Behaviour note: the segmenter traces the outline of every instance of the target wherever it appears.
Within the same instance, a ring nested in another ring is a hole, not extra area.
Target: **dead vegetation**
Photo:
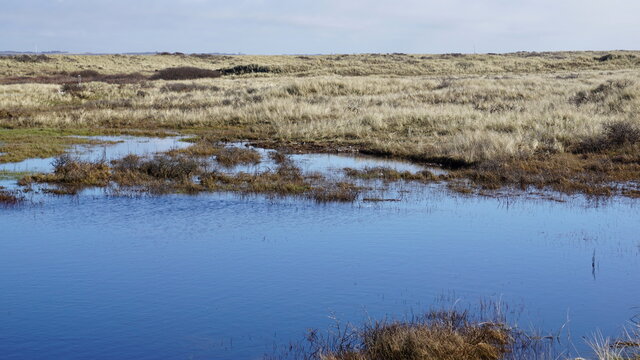
[[[596,153],[617,150],[626,147],[633,147],[640,143],[640,123],[633,122],[628,120],[623,120],[614,122],[604,123],[602,133],[586,137],[576,144],[574,151],[577,153]]]
[[[304,344],[300,346],[290,346],[290,353],[282,358],[313,360],[483,360],[497,360],[507,358],[517,346],[524,346],[518,334],[503,322],[497,320],[473,321],[468,312],[448,311],[434,311],[405,321],[394,321],[388,320],[372,321],[359,327],[337,324],[334,329],[325,335],[315,330],[310,331]]]
[[[241,164],[256,164],[260,163],[261,159],[260,154],[256,150],[248,148],[232,147],[223,147],[216,155],[216,159],[218,163],[225,167],[234,167]]]
[[[83,161],[64,155],[55,160],[53,174],[31,174],[19,179],[19,185],[29,187],[36,183],[54,185],[54,188],[45,188],[43,191],[59,195],[66,194],[75,194],[87,187],[106,187],[118,193],[129,190],[146,192],[154,194],[214,192],[231,192],[243,194],[262,194],[270,196],[294,196],[313,200],[319,202],[351,202],[356,200],[361,188],[351,183],[331,181],[318,174],[305,175],[288,159],[281,161],[276,168],[254,173],[238,172],[228,173],[216,170],[210,170],[210,164],[205,160],[198,160],[180,153],[167,153],[148,158],[132,155],[107,163],[103,161]],[[254,161],[257,154],[254,150],[249,149],[229,148],[231,156],[239,156],[232,161],[240,159]]]
[[[0,207],[11,207],[16,206],[24,202],[24,197],[19,195],[15,192],[11,191],[9,191],[1,187],[0,188]]]
[[[72,186],[107,186],[110,176],[110,170],[108,164],[102,161],[93,162],[87,161],[82,161],[75,159],[68,155],[63,155],[55,159],[53,164],[54,168],[54,172],[50,174],[40,174],[28,175],[20,180],[20,185],[26,186],[33,182],[40,183],[53,183]]]
[[[344,169],[345,174],[350,177],[359,179],[370,180],[374,179],[386,181],[410,181],[429,182],[438,180],[438,178],[429,171],[425,170],[415,173],[408,171],[399,171],[386,167],[369,167],[362,170],[347,168]]]

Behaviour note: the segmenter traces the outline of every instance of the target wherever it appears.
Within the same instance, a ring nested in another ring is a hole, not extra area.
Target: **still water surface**
[[[332,314],[343,321],[359,322],[368,317],[401,317],[427,310],[444,296],[459,301],[456,306],[472,306],[482,299],[500,300],[516,312],[513,317],[520,327],[556,331],[568,320],[562,338],[570,338],[579,353],[587,352],[582,337],[591,335],[597,330],[613,337],[640,309],[640,214],[637,201],[616,199],[597,206],[577,196],[564,203],[521,198],[515,200],[456,196],[437,186],[405,186],[401,202],[337,204],[320,205],[297,199],[271,199],[260,196],[243,197],[230,194],[177,195],[132,198],[107,196],[100,190],[87,191],[75,197],[36,196],[37,205],[0,210],[0,357],[4,359],[64,358],[75,359],[257,359],[277,346],[303,338],[306,329],[330,327]],[[373,165],[373,160],[330,155],[296,156],[295,161],[310,170]]]

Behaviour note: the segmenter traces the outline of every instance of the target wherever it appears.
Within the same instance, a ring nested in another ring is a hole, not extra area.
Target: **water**
[[[277,346],[301,339],[308,328],[325,329],[333,323],[332,315],[344,321],[360,322],[367,317],[398,317],[427,310],[444,296],[464,307],[485,299],[500,300],[515,310],[511,315],[520,327],[556,331],[568,320],[562,344],[586,353],[582,336],[591,336],[597,329],[605,335],[616,335],[640,307],[640,214],[637,201],[616,199],[597,206],[578,196],[563,203],[522,198],[516,200],[457,196],[447,192],[442,185],[422,186],[406,184],[404,201],[389,203],[318,204],[298,199],[270,199],[260,196],[243,197],[229,194],[175,195],[156,197],[110,197],[98,190],[85,192],[76,197],[43,196],[39,205],[0,210],[0,352],[2,359],[30,359],[37,358],[92,359],[257,359]],[[349,166],[363,163],[354,158],[319,155],[299,157],[296,161],[308,160],[308,169]]]
[[[126,136],[91,136],[86,138],[106,143],[99,146],[83,144],[74,146],[69,152],[73,157],[83,160],[94,161],[103,159],[107,161],[121,158],[129,154],[149,155],[158,152],[162,152],[187,147],[191,144],[181,141],[184,137],[175,137],[157,138]],[[51,172],[53,169],[53,158],[36,159],[28,159],[20,162],[0,164],[0,171],[23,172]]]

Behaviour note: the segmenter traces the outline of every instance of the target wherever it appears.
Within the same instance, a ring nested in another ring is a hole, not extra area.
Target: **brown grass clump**
[[[319,203],[336,202],[352,202],[356,200],[361,190],[358,186],[347,182],[339,182],[315,187],[311,192],[309,197]]]
[[[113,168],[112,181],[122,187],[129,188],[142,188],[154,194],[175,193],[194,193],[202,190],[200,185],[194,182],[194,178],[202,173],[201,164],[196,160],[182,156],[158,155],[150,159],[142,158],[136,155],[129,155],[119,160],[112,161]]]
[[[39,183],[52,183],[73,186],[106,186],[109,182],[111,172],[108,164],[102,161],[95,162],[83,161],[75,159],[68,155],[63,155],[55,159],[53,164],[54,168],[54,172],[50,174],[41,174],[29,175],[21,179],[19,183],[22,185],[27,185],[34,182]]]
[[[510,353],[514,340],[510,329],[500,322],[472,322],[466,312],[430,312],[424,316],[408,321],[377,321],[358,329],[341,331],[323,340],[312,332],[308,339],[312,344],[312,359],[333,360],[480,360],[498,360]]]
[[[252,174],[242,172],[235,174],[226,174],[218,172],[211,172],[201,176],[201,184],[206,190],[213,191],[223,191],[244,193],[251,194],[261,194],[285,196],[301,195],[312,189],[311,185],[302,178],[290,177],[277,172],[267,172]]]
[[[377,179],[390,182],[403,180],[406,181],[416,181],[427,182],[437,180],[437,177],[427,170],[424,170],[417,173],[413,173],[408,171],[399,171],[386,167],[367,167],[366,169],[360,170],[349,168],[345,168],[344,171],[347,176],[360,179],[369,180]]]
[[[190,158],[182,157],[159,155],[149,159],[144,159],[135,155],[129,155],[124,158],[113,162],[115,171],[126,172],[137,172],[141,174],[149,176],[153,178],[167,180],[186,180],[200,173],[200,164],[196,161]]]
[[[152,80],[188,80],[206,78],[216,78],[221,76],[221,72],[216,70],[212,70],[186,66],[188,67],[181,67],[169,68],[157,71],[157,72],[149,78]]]
[[[582,155],[570,154],[557,154],[542,158],[506,161],[487,161],[473,167],[449,172],[448,179],[453,181],[468,179],[471,183],[488,190],[496,190],[505,187],[510,187],[526,191],[530,187],[542,190],[548,189],[567,194],[578,193],[597,196],[605,196],[620,195],[631,196],[638,191],[637,179],[640,179],[640,157],[637,150],[633,152],[623,150],[617,154],[586,154]],[[457,183],[453,187],[468,192],[469,188]]]
[[[225,167],[232,167],[236,166],[240,164],[258,164],[261,160],[261,156],[255,149],[232,147],[227,148],[223,148],[217,153],[216,160],[218,163]]]
[[[618,149],[627,146],[631,146],[640,143],[640,124],[627,120],[620,120],[618,121],[610,122],[603,125],[603,129],[602,133],[597,135],[583,138],[575,147],[575,152],[580,153],[593,153]]]
[[[300,170],[289,161],[285,161],[279,165],[275,171],[267,171],[259,173],[250,174],[242,172],[235,174],[226,174],[218,172],[213,172],[205,174],[201,177],[201,183],[207,190],[228,191],[246,193],[259,193],[285,196],[305,194],[313,189],[312,184],[302,174]]]
[[[8,207],[15,206],[23,202],[24,198],[20,196],[13,192],[0,188],[0,207]]]
[[[86,98],[85,90],[84,86],[78,83],[65,83],[60,87],[60,91],[63,93],[68,94],[74,97],[81,98]]]

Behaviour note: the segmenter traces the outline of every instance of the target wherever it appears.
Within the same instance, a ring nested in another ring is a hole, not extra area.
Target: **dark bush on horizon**
[[[24,55],[20,55],[10,56],[11,59],[15,61],[28,63],[47,62],[52,60],[52,58],[43,54],[37,55],[32,55],[22,54]]]
[[[178,67],[174,68],[169,68],[157,71],[157,72],[149,78],[152,80],[189,80],[205,78],[216,78],[221,76],[221,72],[217,70],[212,70],[193,67]]]
[[[279,73],[280,71],[279,69],[275,69],[268,66],[259,65],[255,64],[250,64],[248,65],[239,65],[229,68],[221,69],[220,72],[224,75],[238,75],[250,73]]]

